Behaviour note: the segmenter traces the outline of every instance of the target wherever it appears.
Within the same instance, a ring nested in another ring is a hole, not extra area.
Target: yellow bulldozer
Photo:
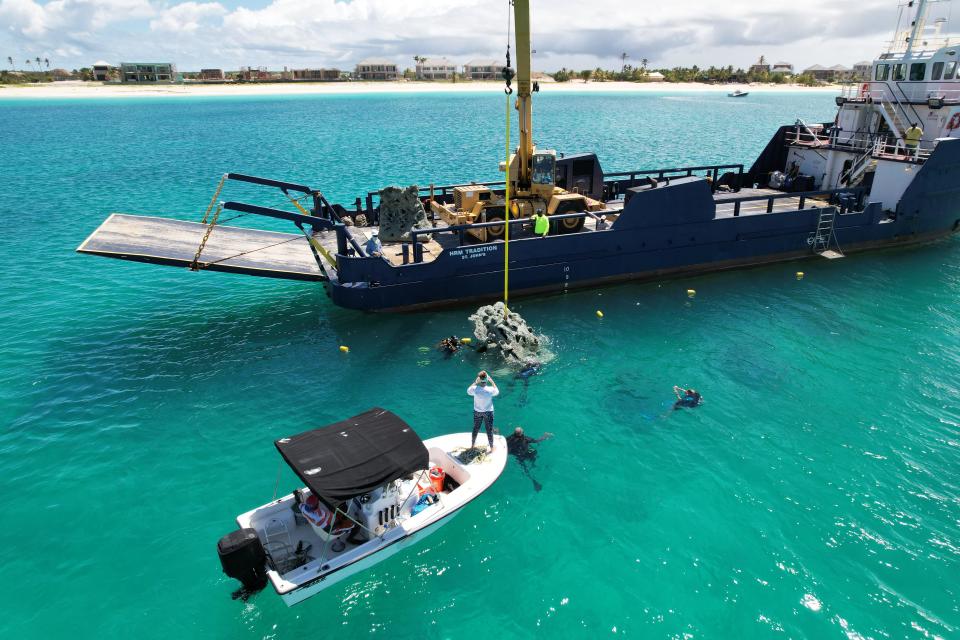
[[[517,96],[515,107],[518,113],[520,135],[516,153],[510,155],[509,172],[505,162],[500,162],[500,172],[507,172],[506,180],[510,191],[510,219],[530,218],[534,213],[545,212],[548,216],[602,210],[604,205],[574,188],[570,191],[557,186],[557,155],[555,150],[537,150],[532,139],[532,94],[540,88],[531,80],[531,57],[529,13],[529,0],[515,0],[513,4],[516,29],[517,72]],[[480,184],[454,187],[454,202],[450,204],[431,200],[431,210],[449,225],[502,221],[506,219],[505,195]],[[468,231],[480,241],[486,242],[504,239],[507,225],[476,228]],[[584,217],[559,219],[551,224],[550,234],[577,232],[584,226]],[[508,93],[512,92],[511,83],[515,73],[509,68],[509,64],[503,71]]]

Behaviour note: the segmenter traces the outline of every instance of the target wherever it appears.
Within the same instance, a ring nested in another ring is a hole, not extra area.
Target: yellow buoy
[[[339,346],[339,350],[343,353],[348,353],[349,351],[349,347],[344,345]]]
[[[461,344],[470,344],[472,340],[471,339],[471,338],[466,337],[460,339]]]
[[[688,297],[690,298],[694,298],[696,295],[696,291],[693,289],[688,289],[687,292]]]
[[[803,279],[804,277],[804,272],[800,271],[796,272],[796,279],[799,280]]]
[[[599,318],[603,318],[604,316],[603,312],[601,310],[597,310],[596,313],[597,317]]]

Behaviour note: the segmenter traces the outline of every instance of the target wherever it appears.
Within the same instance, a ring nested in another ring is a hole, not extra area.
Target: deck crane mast
[[[510,189],[510,219],[527,218],[541,211],[549,216],[585,212],[604,206],[580,193],[570,193],[556,186],[557,154],[555,150],[540,150],[534,145],[532,130],[532,97],[539,87],[532,79],[530,11],[530,0],[511,0],[515,29],[516,72],[509,67],[509,48],[503,75],[507,85],[507,93],[512,94],[511,81],[516,78],[517,92],[515,108],[518,113],[519,127],[518,147],[508,160],[500,161],[500,170],[505,172]],[[505,219],[505,198],[486,186],[472,184],[455,187],[453,205],[431,201],[431,209],[449,224],[501,221]],[[584,217],[563,217],[554,223],[551,233],[565,233],[579,231],[584,226]],[[471,231],[482,241],[504,239],[506,225]]]

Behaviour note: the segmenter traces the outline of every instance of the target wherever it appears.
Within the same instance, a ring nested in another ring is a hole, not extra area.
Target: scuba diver
[[[529,379],[533,376],[538,374],[542,371],[542,366],[540,362],[536,360],[530,359],[525,362],[522,369],[515,374],[515,379],[522,380],[523,387],[519,401],[519,406],[525,406],[527,402],[527,392],[529,384]]]
[[[461,342],[459,337],[452,335],[441,340],[437,347],[439,351],[443,352],[447,358],[458,352],[461,347]]]
[[[535,360],[527,360],[525,363],[523,368],[517,373],[515,377],[523,380],[526,382],[530,377],[539,373],[542,367],[541,363]]]
[[[508,453],[514,456],[527,477],[529,477],[533,483],[534,490],[538,492],[542,489],[542,485],[531,475],[530,468],[535,466],[538,453],[537,449],[532,446],[552,437],[552,433],[546,432],[538,439],[531,438],[524,433],[522,427],[516,427],[513,433],[506,438],[507,448]]]
[[[674,386],[673,389],[677,399],[674,403],[673,408],[675,410],[685,407],[688,408],[698,407],[702,402],[702,395],[694,389],[685,389],[678,386]]]

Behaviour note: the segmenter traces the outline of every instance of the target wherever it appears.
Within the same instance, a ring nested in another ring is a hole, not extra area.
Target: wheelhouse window
[[[941,79],[941,77],[944,65],[944,62],[935,62],[932,67],[931,76],[931,81],[936,81]]]
[[[954,75],[957,65],[957,61],[951,61],[946,63],[944,72],[942,78],[944,80],[948,80],[953,79]]]
[[[926,63],[913,63],[910,67],[910,81],[923,81],[925,78]]]
[[[878,64],[876,68],[875,79],[878,81],[884,81],[888,80],[889,76],[890,64]]]
[[[893,70],[893,81],[901,81],[905,80],[905,70],[906,64],[901,63],[894,65]]]

